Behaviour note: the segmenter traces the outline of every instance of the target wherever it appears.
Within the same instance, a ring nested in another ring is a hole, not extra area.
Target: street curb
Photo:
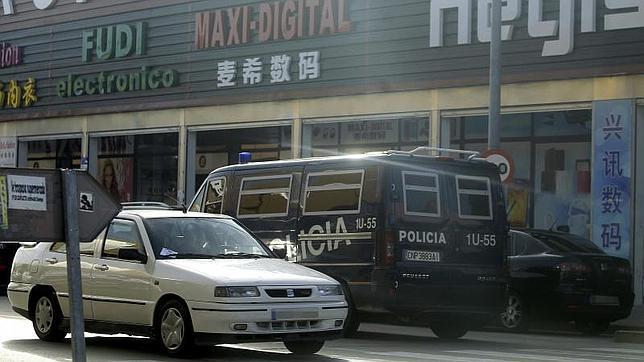
[[[644,344],[644,331],[624,330],[619,330],[615,332],[613,340],[618,343],[635,343]]]

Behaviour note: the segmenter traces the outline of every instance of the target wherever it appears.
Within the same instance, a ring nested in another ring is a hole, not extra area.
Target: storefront
[[[148,0],[53,2],[41,10],[28,1],[9,7],[13,0],[1,2],[0,133],[2,164],[25,167],[78,167],[88,169],[113,195],[123,201],[188,202],[205,176],[214,168],[237,162],[239,152],[250,152],[255,161],[434,146],[483,151],[486,147],[488,88],[488,38],[486,2],[410,0],[392,2],[367,0],[272,1],[233,0],[223,5],[217,0],[171,1]],[[644,140],[644,9],[611,1],[587,1],[570,8],[555,0],[536,2],[513,0],[504,4],[503,83],[501,134],[502,148],[514,158],[514,175],[506,187],[510,220],[514,225],[565,230],[590,237],[608,252],[632,259],[636,277],[637,303],[642,303],[644,249],[644,188],[635,181],[644,178],[644,168],[638,166]]]

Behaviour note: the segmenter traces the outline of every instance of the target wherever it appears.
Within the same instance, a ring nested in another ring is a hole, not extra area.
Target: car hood
[[[208,278],[218,285],[231,286],[256,285],[260,286],[295,285],[311,285],[337,283],[333,278],[309,268],[278,259],[175,259],[173,260],[158,260],[157,264],[165,269],[173,269],[177,272],[192,273]]]

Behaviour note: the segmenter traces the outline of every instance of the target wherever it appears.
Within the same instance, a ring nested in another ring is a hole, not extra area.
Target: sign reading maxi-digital
[[[95,76],[78,76],[71,74],[57,83],[57,93],[59,97],[68,97],[101,94],[109,94],[117,92],[126,92],[173,87],[179,85],[179,73],[173,69],[159,69],[143,66],[138,71],[122,74],[112,74],[108,72],[101,72]],[[146,49],[147,27],[145,22],[140,22],[133,25],[125,24],[112,25],[86,30],[82,33],[82,53],[81,58],[83,63],[146,55]]]

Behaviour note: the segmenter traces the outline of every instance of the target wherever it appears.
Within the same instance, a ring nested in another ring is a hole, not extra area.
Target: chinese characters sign
[[[593,233],[592,240],[607,253],[626,258],[630,258],[631,240],[631,201],[632,138],[634,107],[632,101],[603,101],[594,103],[593,127],[594,153],[593,185],[592,189],[593,201]]]
[[[221,88],[237,86],[239,82],[244,85],[256,85],[261,83],[264,79],[263,71],[265,66],[263,58],[258,57],[244,59],[240,62],[232,60],[221,61],[217,63],[217,87]],[[267,69],[270,69],[270,84],[291,82],[291,67],[293,60],[291,56],[283,54],[281,55],[274,55],[270,57],[270,65],[266,64]],[[298,79],[301,80],[318,79],[320,76],[320,51],[312,51],[310,52],[301,52],[296,60],[299,74]],[[241,75],[239,78],[238,70],[239,63],[241,63]],[[242,81],[237,81],[240,77]]]
[[[14,109],[31,107],[38,101],[36,80],[34,78],[30,78],[21,84],[16,80],[11,80],[5,83],[0,79],[0,109],[5,108],[12,108]]]

